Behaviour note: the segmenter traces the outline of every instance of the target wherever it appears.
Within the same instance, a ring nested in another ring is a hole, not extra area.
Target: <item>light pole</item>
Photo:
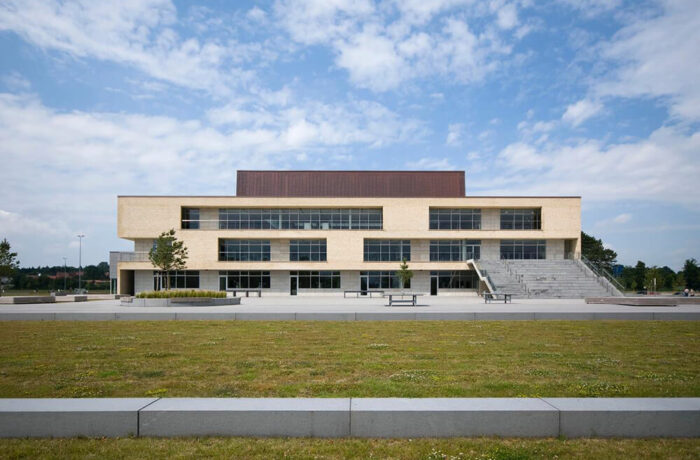
[[[83,234],[78,234],[77,236],[79,239],[79,274],[78,293],[81,293],[81,286],[82,258],[81,260],[82,252],[82,239],[86,236]]]
[[[67,279],[67,258],[65,257],[63,257],[64,263],[64,292],[66,291],[67,285],[66,287]]]

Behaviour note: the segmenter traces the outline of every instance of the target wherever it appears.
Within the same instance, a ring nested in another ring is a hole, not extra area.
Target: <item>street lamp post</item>
[[[78,293],[81,293],[81,285],[82,263],[82,239],[86,236],[83,234],[78,234],[77,236],[79,239],[79,274]]]
[[[67,287],[67,258],[65,257],[63,257],[64,263],[64,292],[66,291]]]

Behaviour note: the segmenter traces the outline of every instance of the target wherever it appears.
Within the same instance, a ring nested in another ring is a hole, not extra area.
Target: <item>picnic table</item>
[[[255,293],[257,293],[258,297],[261,297],[262,291],[262,289],[250,288],[236,288],[232,289],[226,289],[226,292],[232,292],[234,297],[235,297],[237,292],[245,292],[246,297],[249,297],[250,292]]]
[[[397,294],[393,294],[385,294],[385,297],[388,297],[389,301],[389,306],[396,304],[408,304],[412,306],[416,306],[417,302],[417,297],[425,294],[419,293],[405,293]]]
[[[485,303],[489,303],[495,301],[502,301],[505,303],[512,303],[512,294],[508,293],[503,293],[495,292],[491,293],[485,292],[484,295]]]
[[[382,290],[345,290],[344,293],[344,298],[346,297],[348,293],[352,294],[355,293],[357,298],[361,295],[366,295],[368,294],[371,298],[373,293],[379,294],[384,297],[384,291]]]

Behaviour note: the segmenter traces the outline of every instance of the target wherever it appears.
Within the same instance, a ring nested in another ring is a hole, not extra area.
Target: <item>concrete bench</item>
[[[75,295],[74,297],[74,301],[77,302],[85,302],[88,300],[88,296],[86,295]]]
[[[27,304],[48,303],[55,303],[56,301],[55,296],[16,296],[12,298],[12,304]]]

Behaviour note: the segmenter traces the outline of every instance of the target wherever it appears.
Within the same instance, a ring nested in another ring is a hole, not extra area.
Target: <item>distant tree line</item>
[[[647,267],[643,261],[638,261],[635,266],[627,266],[616,263],[617,253],[611,249],[605,248],[601,240],[582,232],[582,255],[598,268],[604,269],[612,273],[627,290],[654,290],[654,280],[656,280],[656,291],[682,290],[686,288],[698,290],[700,286],[700,269],[696,260],[692,258],[685,261],[683,269],[677,272],[666,266],[661,267],[655,266]]]
[[[44,267],[28,267],[16,269],[11,284],[13,289],[62,290],[64,287],[64,277],[66,289],[71,290],[78,287],[78,267],[66,266],[46,266]],[[82,287],[89,290],[102,289],[108,289],[109,273],[109,264],[106,262],[102,262],[96,265],[88,265],[83,267],[81,277],[82,283]]]

